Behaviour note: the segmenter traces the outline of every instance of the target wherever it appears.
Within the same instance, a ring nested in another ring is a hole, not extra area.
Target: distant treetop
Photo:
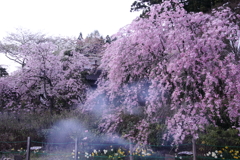
[[[8,76],[8,72],[7,72],[5,67],[4,69],[1,65],[0,68],[0,77],[3,77]]]

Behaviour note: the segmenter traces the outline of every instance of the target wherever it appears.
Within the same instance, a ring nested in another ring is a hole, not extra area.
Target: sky
[[[48,35],[56,36],[73,37],[78,37],[79,33],[82,32],[84,38],[86,36],[95,30],[98,30],[102,36],[106,37],[107,35],[111,35],[117,32],[118,30],[126,25],[131,23],[140,13],[134,12],[130,12],[130,7],[134,0],[0,0],[0,19],[1,23],[0,28],[0,40],[9,33],[14,32],[18,28],[22,28],[31,30],[33,32],[40,32],[45,33]],[[0,54],[0,65],[7,67],[11,65],[11,69],[8,69],[11,73],[14,67],[12,63],[10,64],[4,56]]]

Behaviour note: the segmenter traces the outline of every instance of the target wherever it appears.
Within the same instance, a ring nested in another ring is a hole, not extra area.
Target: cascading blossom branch
[[[240,65],[239,60],[240,56],[239,45],[239,27],[234,23],[240,16],[233,14],[229,8],[221,7],[215,10],[210,14],[196,13],[187,13],[183,8],[182,4],[175,0],[171,1],[165,1],[161,4],[152,7],[148,18],[141,19],[137,19],[128,26],[122,29],[115,35],[119,39],[107,45],[102,61],[101,67],[106,70],[107,76],[103,76],[99,81],[99,87],[94,96],[100,96],[96,93],[104,93],[108,100],[107,111],[103,117],[109,117],[106,115],[116,116],[113,123],[109,122],[109,118],[102,121],[107,122],[106,129],[111,128],[111,132],[113,132],[111,125],[117,125],[116,120],[123,121],[119,116],[121,113],[130,114],[134,114],[133,110],[137,108],[142,111],[139,114],[142,118],[128,134],[127,138],[140,140],[146,143],[147,139],[139,137],[147,137],[151,131],[147,130],[151,124],[158,122],[160,117],[166,119],[167,131],[165,138],[172,136],[176,144],[180,143],[185,139],[186,135],[191,135],[196,139],[198,136],[198,132],[204,129],[206,125],[213,124],[218,126],[239,127],[240,105]],[[145,91],[145,105],[139,103],[141,95]],[[140,131],[142,124],[144,118],[145,131]],[[141,85],[144,80],[148,85]],[[139,130],[139,132],[133,132],[133,130]]]

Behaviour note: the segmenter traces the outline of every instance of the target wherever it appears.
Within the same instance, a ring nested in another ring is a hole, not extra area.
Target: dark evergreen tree
[[[8,76],[8,72],[7,72],[5,67],[4,69],[1,65],[0,68],[0,77],[3,77]]]
[[[159,4],[162,3],[162,0],[136,0],[136,2],[135,0],[131,6],[131,11],[130,9],[131,13],[133,11],[137,11],[142,10],[142,12],[140,16],[141,17],[143,17],[147,14],[146,13],[150,11],[150,6],[155,4]]]

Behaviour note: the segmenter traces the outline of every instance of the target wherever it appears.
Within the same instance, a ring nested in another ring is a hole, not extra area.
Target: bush
[[[82,123],[83,125],[94,133],[97,133],[97,119],[94,115],[90,114],[82,114],[75,110],[70,111],[63,111],[59,114],[54,114],[52,115],[47,111],[39,113],[0,113],[0,140],[1,138],[0,146],[1,150],[9,150],[14,148],[17,149],[22,148],[26,148],[26,142],[20,143],[18,141],[26,141],[27,137],[31,137],[31,140],[41,142],[47,142],[50,132],[56,129],[56,125],[59,121],[69,119],[74,119]]]
[[[233,128],[225,129],[224,129],[220,127],[216,127],[212,125],[211,125],[207,127],[205,133],[200,134],[199,138],[199,142],[205,144],[209,145],[222,146],[239,146],[240,144],[240,138],[238,135],[238,130]]]

